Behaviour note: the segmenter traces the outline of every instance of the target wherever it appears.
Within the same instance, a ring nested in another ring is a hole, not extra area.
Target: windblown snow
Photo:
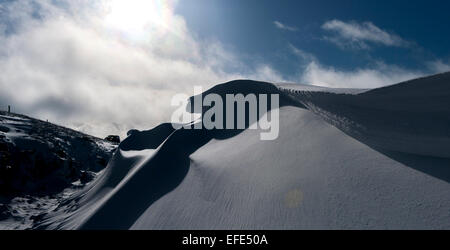
[[[331,89],[289,84],[275,84],[241,80],[218,85],[206,92],[222,95],[229,93],[280,93],[280,126],[278,139],[271,141],[260,141],[259,130],[205,130],[173,129],[171,124],[163,124],[149,131],[134,131],[120,145],[104,172],[86,187],[67,198],[35,224],[33,228],[50,229],[450,229],[450,72],[372,90]]]

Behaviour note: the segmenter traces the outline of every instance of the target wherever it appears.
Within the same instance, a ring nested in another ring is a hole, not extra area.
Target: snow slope
[[[172,129],[170,124],[165,124],[148,131],[135,131],[122,143],[103,174],[83,190],[71,196],[53,212],[42,218],[35,228],[58,229],[450,229],[450,120],[450,74],[446,73],[374,90],[327,90],[240,80],[219,85],[206,92],[222,95],[229,93],[280,93],[280,136],[275,141],[260,141],[260,130],[212,130]]]
[[[85,183],[90,182],[107,164],[117,146],[107,141],[80,133],[76,131],[22,115],[4,112],[0,111],[0,229],[25,229],[31,227],[35,221],[39,221],[41,216],[56,208],[60,200],[71,196],[77,189],[81,189]]]

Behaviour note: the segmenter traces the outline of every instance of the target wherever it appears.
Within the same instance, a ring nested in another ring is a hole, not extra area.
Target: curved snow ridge
[[[289,91],[273,84],[243,80],[221,84],[205,92],[223,95],[230,93],[280,93],[280,137],[273,141],[259,141],[258,130],[239,130],[173,129],[170,124],[163,124],[149,131],[132,131],[127,139],[123,141],[104,173],[88,188],[77,194],[59,214],[49,215],[43,227],[65,229],[411,229],[450,229],[450,175],[448,154],[449,149],[445,110],[434,111],[432,102],[428,102],[428,113],[421,109],[406,112],[405,100],[415,104],[414,99],[383,99],[384,94],[366,92],[346,94],[323,91]],[[427,114],[431,114],[437,123],[420,122]],[[383,104],[375,102],[379,97]]]
[[[150,130],[144,131],[132,130],[128,132],[129,136],[124,140],[120,143],[119,148],[126,151],[131,150],[155,149],[159,147],[162,143],[162,142],[168,138],[170,134],[176,131],[171,123],[163,123],[154,128]]]
[[[80,228],[85,229],[113,228],[118,229],[127,229],[131,227],[142,213],[153,203],[177,187],[183,180],[187,174],[191,163],[190,155],[212,140],[224,140],[237,136],[246,129],[209,130],[205,129],[193,129],[194,124],[189,128],[174,129],[172,124],[166,123],[149,130],[141,132],[135,131],[119,145],[120,150],[141,150],[148,148],[158,147],[152,156],[148,158],[136,167],[132,174],[128,175],[98,208]],[[247,81],[234,81],[218,85],[205,92],[204,95],[211,93],[221,95],[241,93],[245,95],[249,93],[258,94],[281,94],[280,106],[295,105],[291,100],[270,83]],[[119,217],[114,217],[117,209],[126,205],[128,212]]]
[[[176,187],[183,179],[187,172],[190,154],[216,136],[223,138],[229,136],[215,131],[187,129],[176,129],[167,136],[156,149],[143,149],[142,140],[133,137],[140,136],[147,138],[162,138],[155,132],[160,132],[162,128],[158,127],[149,131],[135,132],[129,137],[130,141],[140,142],[135,145],[130,145],[124,140],[126,146],[120,146],[104,173],[86,189],[72,197],[69,202],[70,206],[61,209],[63,213],[60,217],[52,215],[38,227],[40,228],[55,229],[129,229],[141,213],[155,201]],[[148,140],[147,148],[153,148],[157,141]],[[117,209],[129,211],[117,217]],[[232,131],[232,135],[243,131]]]
[[[147,131],[139,131],[135,130],[129,131],[129,135],[119,146],[119,150],[115,153],[106,170],[92,183],[82,191],[75,194],[58,208],[58,212],[46,217],[36,228],[61,229],[70,229],[81,228],[85,229],[98,228],[127,228],[131,226],[140,209],[145,209],[148,204],[164,195],[177,185],[181,181],[189,161],[189,154],[212,139],[225,139],[236,135],[245,130],[220,130],[212,131],[208,130],[180,129],[176,130],[172,124],[165,123]],[[118,221],[114,220],[112,211],[117,209],[120,204],[133,204],[139,200],[138,195],[140,191],[135,188],[147,185],[145,183],[151,183],[152,198],[144,197],[140,199],[146,201],[144,206],[132,206],[137,210],[129,213],[130,218],[116,217]],[[262,83],[267,87],[259,88],[260,84],[249,80],[250,88],[240,89],[238,82],[231,82],[232,88],[226,87],[226,93],[258,92],[263,93],[280,93],[278,89],[269,83]],[[219,94],[220,85],[210,89]],[[284,105],[291,100],[281,98],[280,103]],[[133,200],[123,201],[124,197],[134,197]],[[174,168],[169,172],[170,165]]]

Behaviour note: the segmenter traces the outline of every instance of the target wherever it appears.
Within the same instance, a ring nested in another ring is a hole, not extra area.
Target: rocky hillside
[[[4,112],[0,112],[0,196],[7,200],[14,197],[26,195],[42,196],[59,193],[65,188],[69,187],[75,182],[85,183],[90,181],[96,173],[105,168],[112,154],[116,147],[113,143],[66,128],[48,122],[35,119],[26,116]]]

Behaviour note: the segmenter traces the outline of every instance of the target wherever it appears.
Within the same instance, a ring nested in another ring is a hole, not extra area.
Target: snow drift
[[[260,141],[258,130],[209,130],[175,129],[168,123],[147,131],[130,131],[129,137],[124,140],[103,173],[83,190],[72,195],[36,224],[34,228],[55,229],[450,229],[450,74],[446,73],[373,90],[332,89],[288,84],[276,84],[248,81],[234,81],[216,86],[206,92],[219,94],[280,93],[280,135],[275,141]]]

